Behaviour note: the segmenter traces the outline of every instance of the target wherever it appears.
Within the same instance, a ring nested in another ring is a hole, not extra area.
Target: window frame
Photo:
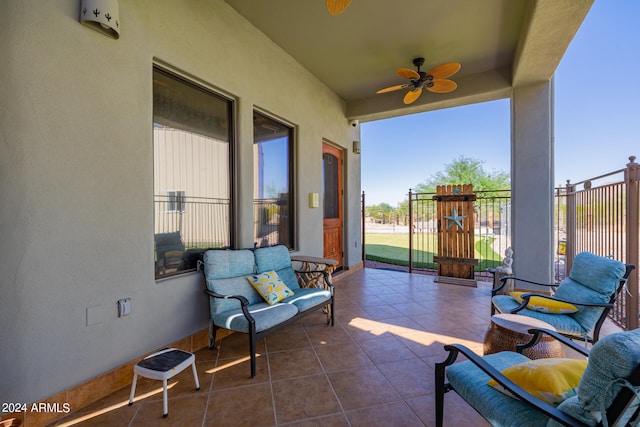
[[[297,126],[289,121],[267,111],[254,106],[253,112],[254,126],[255,122],[256,114],[262,117],[288,129],[288,164],[289,174],[288,178],[289,218],[288,230],[289,236],[289,245],[285,244],[291,252],[297,248],[297,217],[298,213],[297,198],[297,149]],[[257,247],[256,243],[257,237],[254,230],[253,236],[254,246]],[[255,153],[253,160],[254,164],[254,173],[258,172],[255,162]],[[252,203],[255,207],[256,200],[255,196],[252,196]],[[254,207],[254,215],[253,220],[256,224],[256,210]],[[256,143],[254,133],[253,139],[253,147]],[[257,194],[255,186],[253,189],[253,195]],[[284,244],[279,241],[277,244]],[[254,180],[254,186],[256,181]]]
[[[153,183],[152,194],[154,204],[152,210],[154,218],[153,222],[154,236],[156,231],[156,219],[157,213],[155,203],[155,152],[154,121],[155,84],[153,76],[158,72],[173,80],[213,97],[226,103],[226,112],[228,119],[228,190],[228,244],[222,248],[236,248],[237,232],[237,215],[238,211],[237,202],[237,195],[236,156],[238,145],[236,137],[237,105],[235,98],[224,91],[210,84],[203,80],[160,61],[154,58],[151,76],[151,108],[152,112],[151,127],[151,132]],[[156,250],[154,237],[153,256],[155,282],[159,282],[196,272],[198,266],[189,264],[188,268],[159,276],[156,264]],[[171,190],[164,191],[168,201],[172,192],[183,200],[175,200],[181,207],[183,212],[187,197],[185,190]],[[191,248],[193,253],[199,258],[208,247]],[[172,211],[166,210],[161,213],[180,212],[176,210]]]

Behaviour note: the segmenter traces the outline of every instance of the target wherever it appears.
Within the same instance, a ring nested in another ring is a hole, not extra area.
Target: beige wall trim
[[[62,391],[37,402],[26,405],[30,409],[33,405],[48,404],[57,404],[61,412],[37,412],[27,411],[19,413],[4,414],[0,420],[0,426],[5,426],[1,423],[6,421],[8,426],[33,427],[48,425],[68,415],[63,410],[66,403],[73,414],[84,407],[103,398],[132,383],[134,365],[148,355],[154,353],[157,349],[136,359],[74,387]],[[171,347],[191,352],[207,347],[208,328],[161,348]],[[14,418],[13,424],[8,422]]]

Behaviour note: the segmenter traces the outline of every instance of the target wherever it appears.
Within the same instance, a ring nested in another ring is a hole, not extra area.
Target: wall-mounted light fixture
[[[353,153],[358,154],[360,154],[360,141],[353,141],[353,145],[352,149]]]
[[[85,25],[91,28],[115,39],[119,38],[120,27],[119,8],[118,0],[82,0],[80,11],[80,22]]]

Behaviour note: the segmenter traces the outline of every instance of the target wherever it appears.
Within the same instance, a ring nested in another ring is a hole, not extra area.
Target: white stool
[[[191,353],[184,351],[171,348],[167,348],[151,355],[139,362],[134,367],[134,375],[129,402],[130,407],[133,402],[138,375],[151,379],[163,381],[163,417],[168,417],[167,388],[167,380],[178,374],[191,364],[196,388],[198,391],[200,388],[195,365],[195,356]]]

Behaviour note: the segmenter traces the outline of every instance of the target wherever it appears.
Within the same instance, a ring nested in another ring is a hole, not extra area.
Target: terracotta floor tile
[[[273,381],[303,376],[315,375],[323,373],[323,369],[314,350],[310,348],[306,349],[298,349],[276,352],[269,355],[269,361],[271,376]]]
[[[330,380],[343,406],[346,411],[392,402],[400,400],[400,396],[376,367],[362,369],[356,369],[334,372],[328,374]]]
[[[350,425],[345,415],[341,414],[337,414],[321,417],[301,420],[301,421],[286,424],[287,427],[349,427]]]
[[[177,427],[201,425],[204,420],[208,397],[205,395],[187,397],[173,398],[169,395],[168,404],[168,417],[163,419],[163,404],[162,400],[143,403],[133,419],[130,426],[134,427],[143,426],[159,426],[157,425]]]
[[[461,398],[453,392],[445,394],[444,411],[444,427],[457,427],[461,426],[486,427],[490,427],[489,423]],[[406,402],[417,415],[425,426],[435,426],[435,395],[429,395],[427,396],[422,396],[407,400]]]
[[[276,409],[276,416],[279,423],[285,423],[309,418],[313,418],[342,413],[342,409],[328,380],[325,375],[310,376],[295,378],[279,381],[274,381],[272,384]]]
[[[224,338],[216,343],[219,347],[217,351],[219,352],[218,359],[223,359],[243,357],[249,355],[249,347],[248,334],[240,333],[234,333]],[[256,345],[256,353],[265,353],[265,344],[264,340],[259,340]]]
[[[371,366],[373,366],[373,364],[367,355],[354,343],[350,343],[321,347],[317,347],[316,352],[324,369],[328,372],[353,368],[361,368]]]
[[[417,358],[416,354],[414,353],[401,343],[398,339],[393,336],[386,336],[373,339],[364,340],[359,343],[366,354],[370,357],[374,364],[379,364],[406,359]]]
[[[251,379],[250,361],[248,356],[241,359],[229,359],[219,360],[214,372],[212,391],[234,387],[247,386],[270,381],[269,375],[268,365],[266,356],[261,356],[256,359],[256,376]]]
[[[265,338],[267,349],[270,352],[274,352],[286,350],[303,348],[307,347],[311,347],[311,344],[302,325],[294,327],[288,327],[273,334],[272,334]]]
[[[353,342],[352,338],[349,335],[343,328],[341,323],[337,322],[333,327],[323,325],[319,326],[318,325],[306,327],[305,330],[313,346],[316,347],[340,344],[348,344]]]
[[[368,306],[364,307],[367,314],[367,318],[375,320],[380,320],[395,317],[401,316],[404,314],[388,304],[384,304],[382,305]]]
[[[244,387],[240,387],[223,390],[215,391],[210,395],[207,411],[207,416],[204,424],[208,427],[226,427],[230,426],[239,427],[266,427],[275,425],[275,417],[271,387],[269,383],[264,383]]]
[[[414,427],[421,427],[424,425],[416,415],[405,402],[396,402],[384,405],[379,405],[368,408],[346,412],[352,427],[387,427],[391,426]]]
[[[380,371],[387,379],[401,396],[405,399],[423,395],[434,393],[434,368],[421,359],[409,359],[400,361],[383,364],[377,366]]]

